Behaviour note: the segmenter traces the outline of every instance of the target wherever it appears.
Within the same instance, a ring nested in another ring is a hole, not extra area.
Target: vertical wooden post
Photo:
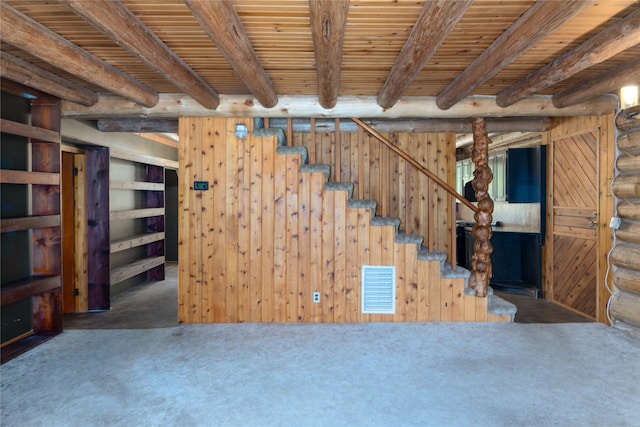
[[[146,208],[155,208],[164,207],[164,191],[146,191]],[[146,165],[146,179],[148,182],[159,183],[164,183],[164,168],[160,166]],[[163,232],[165,227],[164,222],[164,215],[146,218],[146,233]],[[164,239],[153,242],[146,245],[146,256],[149,257],[165,256]],[[152,281],[165,280],[165,265],[161,264],[146,272],[147,280]]]
[[[61,274],[61,226],[33,229],[32,252],[32,275],[57,276]],[[63,311],[61,286],[32,297],[33,329],[36,334],[54,334],[62,331],[62,319]],[[32,155],[32,172],[60,173],[61,159],[60,144],[38,140],[32,137],[31,141]],[[37,98],[31,101],[31,125],[59,132],[60,128],[60,101],[56,99]],[[32,204],[31,215],[35,216],[44,215],[59,215],[61,211],[60,207],[60,186],[33,184],[32,189]]]
[[[471,265],[471,274],[469,280],[469,287],[475,291],[476,296],[485,297],[492,273],[492,268],[490,260],[490,256],[493,250],[490,240],[492,233],[491,226],[494,204],[489,195],[488,188],[493,177],[492,172],[488,166],[488,146],[491,141],[488,136],[483,118],[473,118],[472,125],[474,142],[472,152],[472,160],[475,166],[474,177],[472,183],[477,201],[479,211],[474,214],[475,223],[472,230],[472,234],[475,239]]]
[[[86,153],[86,167],[87,245],[88,261],[87,274],[88,310],[108,310],[110,306],[110,220],[109,197],[109,152],[107,147],[88,147]]]

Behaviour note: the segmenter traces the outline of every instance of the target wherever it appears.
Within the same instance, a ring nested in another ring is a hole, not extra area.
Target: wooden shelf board
[[[150,243],[162,240],[166,237],[164,232],[156,232],[158,233],[145,234],[137,235],[130,238],[115,241],[111,243],[111,253],[116,253],[128,249],[144,245]]]
[[[111,147],[109,152],[111,157],[134,162],[158,166],[174,169],[178,169],[178,162],[176,161],[146,155],[142,155],[118,148]]]
[[[163,216],[165,212],[165,208],[146,208],[144,209],[123,210],[119,211],[111,211],[110,216],[110,220],[120,220],[142,218],[146,218],[156,216]]]
[[[61,280],[60,276],[31,276],[8,284],[2,287],[1,295],[2,297],[1,305],[8,305],[29,297],[57,288],[61,287]]]
[[[0,127],[3,133],[6,133],[14,135],[21,136],[42,141],[54,143],[61,143],[61,137],[59,132],[28,125],[21,123],[12,121],[5,119],[0,119]]]
[[[15,170],[10,170],[4,169],[0,171],[0,183],[9,184],[25,184],[56,185],[60,185],[60,173],[54,173],[38,172]]]
[[[0,222],[0,232],[4,233],[8,232],[53,227],[60,226],[60,215],[49,215],[47,216],[36,216],[17,218],[2,219]]]
[[[110,181],[110,189],[134,190],[153,191],[164,191],[164,183],[143,182],[137,181]]]
[[[112,269],[111,274],[111,285],[121,282],[127,279],[152,269],[165,263],[165,256],[158,256],[160,257],[146,258]]]

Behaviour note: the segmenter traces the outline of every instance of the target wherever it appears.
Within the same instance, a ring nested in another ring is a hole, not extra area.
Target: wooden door
[[[589,131],[552,141],[552,180],[551,233],[552,238],[550,259],[553,264],[550,287],[553,301],[595,319],[597,310],[598,244],[597,226],[598,222],[599,178],[598,161],[599,132],[597,128]]]
[[[62,186],[61,207],[62,245],[62,289],[63,313],[87,312],[87,267],[85,197],[85,154],[62,151],[61,182]]]

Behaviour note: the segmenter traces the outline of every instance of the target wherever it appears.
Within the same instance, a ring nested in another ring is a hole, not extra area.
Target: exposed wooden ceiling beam
[[[102,132],[117,132],[140,133],[178,133],[178,119],[169,119],[119,118],[114,118],[112,119],[99,119],[97,122],[97,128]]]
[[[318,83],[319,101],[321,106],[327,109],[333,108],[337,102],[342,61],[343,42],[349,5],[349,0],[310,0],[309,3],[312,34],[314,45]]]
[[[386,133],[395,132],[414,132],[418,133],[439,132],[445,132],[464,133],[471,132],[471,119],[444,119],[387,120],[383,119],[362,119],[369,125],[378,131]],[[96,124],[99,131],[106,132],[153,133],[178,133],[178,119],[114,118],[116,119],[99,119]],[[552,124],[549,117],[509,117],[505,118],[486,118],[486,129],[491,132],[513,132],[517,131],[540,132],[548,130]],[[314,124],[316,133],[335,132],[335,119],[316,119]],[[309,133],[311,129],[310,119],[297,118],[292,120],[292,130],[296,132]],[[340,131],[349,133],[358,131],[358,127],[353,121],[345,119],[340,122]],[[269,122],[269,128],[279,128],[287,131],[288,123],[287,118],[272,118]]]
[[[438,107],[446,110],[471,93],[475,89],[485,82],[490,79],[547,36],[586,7],[591,5],[592,1],[573,0],[563,2],[562,7],[558,7],[558,3],[551,1],[538,1],[501,35],[438,95],[437,102]]]
[[[400,98],[404,92],[415,79],[433,55],[446,39],[470,6],[472,2],[471,0],[434,0],[425,2],[423,9],[415,24],[411,33],[390,72],[377,98],[378,105],[383,108],[391,108]]]
[[[146,107],[153,107],[158,101],[158,94],[153,90],[100,59],[82,49],[5,3],[1,2],[1,11],[0,15],[2,27],[1,36],[2,40],[58,68],[73,74],[86,81],[94,84]]]
[[[98,102],[90,108],[66,101],[62,102],[62,115],[66,118],[86,119],[139,117],[154,118],[198,117],[206,116],[227,117],[317,117],[347,118],[356,117],[398,119],[396,118],[426,118],[511,117],[580,116],[609,114],[617,109],[617,98],[612,96],[604,96],[582,104],[561,109],[554,107],[549,96],[538,95],[525,99],[516,106],[505,108],[498,107],[495,102],[495,97],[481,96],[468,97],[448,110],[440,110],[435,103],[435,97],[405,97],[389,109],[383,109],[375,103],[375,97],[351,96],[339,96],[336,107],[330,110],[323,109],[318,103],[316,96],[281,96],[276,108],[266,108],[249,97],[238,95],[220,95],[221,105],[214,111],[206,109],[190,98],[176,94],[162,94],[158,104],[152,108],[145,108],[116,96],[101,96]]]
[[[586,79],[564,90],[553,95],[552,100],[554,106],[561,108],[583,102],[606,93],[617,93],[621,87],[629,85],[640,85],[640,58],[621,65],[592,78]]]
[[[518,83],[504,90],[498,94],[496,100],[499,106],[506,107],[532,94],[545,89],[581,71],[606,60],[623,51],[640,43],[640,10],[636,10],[620,21],[594,36],[574,49],[559,57]]]
[[[230,1],[226,0],[209,1],[193,0],[185,0],[186,4],[202,27],[216,44],[218,48],[249,90],[265,108],[274,107],[279,101],[269,78],[258,59],[241,21]]]
[[[179,57],[138,19],[118,0],[58,0],[69,9],[85,20],[108,37],[124,48],[185,93],[193,98],[205,107],[214,110],[219,104],[218,94],[209,86]]]
[[[98,101],[98,95],[94,92],[74,83],[2,51],[0,54],[0,73],[1,77],[5,78],[60,98],[75,102],[85,106],[90,106],[94,104]]]
[[[150,133],[135,133],[136,135],[151,141],[171,147],[177,149],[179,143],[177,140],[173,139],[168,136],[160,134]]]

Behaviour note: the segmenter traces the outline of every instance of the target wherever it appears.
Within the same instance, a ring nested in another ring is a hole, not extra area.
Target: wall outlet
[[[313,303],[320,303],[320,292],[314,292],[313,295]]]
[[[610,222],[609,227],[614,230],[618,230],[621,224],[621,219],[618,217],[615,216],[611,218]]]

